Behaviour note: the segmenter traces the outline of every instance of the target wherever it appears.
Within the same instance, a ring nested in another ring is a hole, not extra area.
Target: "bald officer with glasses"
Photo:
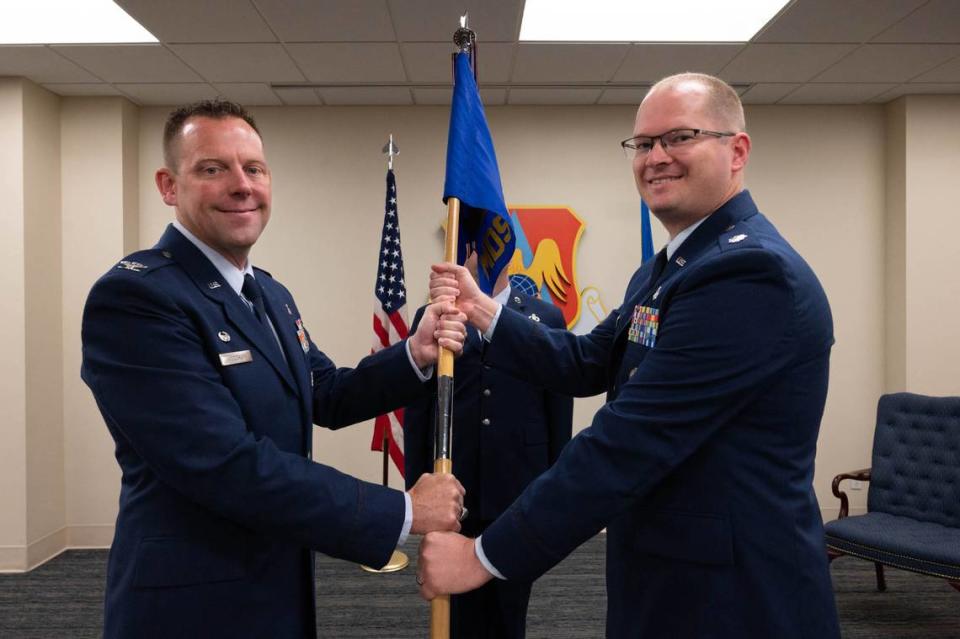
[[[430,533],[422,541],[419,568],[424,598],[473,589],[492,579],[534,580],[606,526],[607,551],[607,637],[634,637],[828,639],[840,636],[826,557],[820,511],[812,485],[817,438],[826,396],[830,351],[834,340],[829,305],[816,275],[755,205],[743,182],[751,146],[737,92],[719,79],[699,74],[683,74],[664,79],[651,89],[638,110],[633,137],[624,141],[640,194],[670,235],[668,246],[634,273],[621,306],[589,335],[579,336],[533,324],[481,294],[464,269],[449,265],[435,265],[431,280],[431,296],[457,295],[459,307],[488,340],[487,363],[561,393],[583,396],[607,392],[607,401],[588,427],[569,443],[555,465],[532,484],[476,541],[451,533]]]

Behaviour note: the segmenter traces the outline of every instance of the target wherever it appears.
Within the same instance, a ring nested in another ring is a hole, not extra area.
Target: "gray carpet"
[[[960,595],[943,581],[887,568],[888,591],[876,593],[872,564],[848,557],[835,560],[832,570],[844,639],[916,639],[932,637],[960,639]],[[69,551],[27,574],[0,575],[0,639],[98,638],[100,634],[106,551]],[[416,594],[413,566],[399,573],[380,575],[366,573],[351,564],[318,555],[318,636],[325,639],[374,638],[421,639],[427,635],[429,608]],[[591,540],[534,585],[528,618],[529,639],[588,639],[603,636],[605,595],[603,577],[603,540]],[[417,547],[410,542],[405,549],[413,559]]]

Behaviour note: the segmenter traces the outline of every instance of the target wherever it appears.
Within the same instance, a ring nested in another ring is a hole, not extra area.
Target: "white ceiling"
[[[249,105],[433,105],[450,103],[451,37],[465,8],[477,34],[481,95],[487,104],[636,104],[649,84],[666,75],[689,70],[714,73],[736,85],[747,104],[837,104],[882,103],[909,93],[960,94],[960,0],[793,0],[747,44],[560,43],[519,43],[522,0],[115,0],[160,40],[160,45],[0,45],[0,76],[24,76],[61,95],[123,95],[141,105],[170,105],[219,95]]]

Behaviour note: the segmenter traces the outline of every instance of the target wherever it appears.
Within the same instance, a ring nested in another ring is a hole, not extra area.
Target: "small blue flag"
[[[654,256],[649,207],[642,199],[641,202],[641,264]]]
[[[505,204],[495,151],[472,70],[468,53],[456,54],[454,89],[448,138],[446,172],[443,199],[445,204],[450,197],[457,197],[461,201],[458,246],[458,263],[463,264],[468,246],[473,245],[478,252],[478,284],[483,291],[490,295],[499,274],[508,264],[515,250],[516,239]]]

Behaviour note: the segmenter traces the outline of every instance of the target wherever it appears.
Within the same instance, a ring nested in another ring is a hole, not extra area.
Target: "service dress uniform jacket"
[[[155,248],[131,254],[97,281],[89,295],[82,320],[83,378],[92,390],[113,439],[122,476],[115,535],[108,560],[104,636],[169,639],[177,637],[315,637],[312,550],[377,567],[389,560],[404,522],[403,493],[361,481],[310,460],[312,423],[335,428],[386,412],[430,390],[416,376],[402,344],[363,359],[355,369],[338,368],[311,342],[291,294],[265,271],[254,269],[275,334],[268,330],[201,252],[171,225]]]
[[[465,504],[469,511],[461,532],[470,536],[478,535],[517,498],[526,486],[554,462],[571,436],[573,398],[549,391],[492,367],[485,361],[483,340],[476,329],[469,327],[463,353],[455,362],[452,451],[453,471],[466,490]],[[485,588],[492,591],[453,596],[450,624],[453,638],[495,636],[501,639],[523,637],[530,590],[529,581],[489,583]],[[408,406],[404,413],[405,480],[409,489],[423,473],[433,470],[433,436],[436,418],[436,394],[432,393]],[[554,305],[512,290],[506,305],[523,317],[525,321],[563,329],[565,324],[562,312]],[[417,311],[413,326],[418,324],[423,312],[423,307]]]
[[[826,556],[821,515],[812,485],[817,438],[827,390],[832,321],[827,299],[814,273],[755,206],[745,190],[714,212],[682,243],[656,278],[652,259],[633,275],[622,305],[588,335],[580,337],[536,325],[505,308],[485,354],[491,364],[564,393],[586,395],[607,391],[607,401],[587,428],[568,444],[557,463],[536,481],[482,536],[485,555],[509,580],[536,578],[607,526],[607,636],[619,638],[830,639],[840,635]]]

